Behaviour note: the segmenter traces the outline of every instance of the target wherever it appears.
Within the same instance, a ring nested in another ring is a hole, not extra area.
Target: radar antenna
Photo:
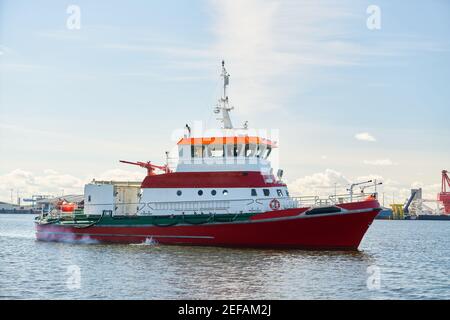
[[[222,59],[222,71],[221,76],[223,79],[223,94],[221,98],[219,99],[218,104],[213,111],[218,114],[218,113],[222,112],[222,118],[218,118],[218,120],[222,121],[224,130],[225,129],[233,129],[233,125],[230,117],[230,113],[229,112],[235,108],[229,106],[229,102],[227,94],[227,87],[229,84],[229,79],[230,75],[228,73],[225,68],[225,63]]]

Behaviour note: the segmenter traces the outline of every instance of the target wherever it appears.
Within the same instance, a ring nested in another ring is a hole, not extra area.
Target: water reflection
[[[32,217],[0,215],[0,298],[65,299],[180,299],[344,299],[415,298],[450,298],[450,246],[447,225],[437,222],[375,222],[364,239],[359,251],[319,251],[240,249],[205,247],[139,245],[73,244],[35,241]],[[81,269],[81,287],[74,291],[67,286],[67,269],[75,265]],[[369,266],[375,266],[381,270],[381,285],[379,290],[368,290]]]
[[[221,299],[234,298],[254,299],[256,291],[262,299],[273,297],[274,293],[281,298],[312,298],[311,294],[305,295],[299,293],[302,291],[309,292],[320,282],[326,281],[337,285],[343,277],[355,279],[355,273],[360,275],[359,287],[364,287],[367,274],[367,267],[374,263],[369,254],[362,252],[336,251],[268,250],[252,249],[238,249],[174,246],[156,246],[149,248],[132,246],[124,250],[137,254],[133,265],[140,269],[145,268],[153,270],[158,273],[158,280],[165,286],[175,289],[178,296],[186,296],[193,299],[202,298],[217,298]],[[149,276],[147,281],[154,281],[153,277]],[[294,285],[296,290],[291,290]]]

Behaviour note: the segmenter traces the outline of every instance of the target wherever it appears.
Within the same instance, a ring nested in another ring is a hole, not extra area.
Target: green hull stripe
[[[206,214],[190,215],[156,216],[105,216],[101,217],[100,215],[90,216],[80,214],[58,218],[45,217],[41,219],[39,216],[36,220],[36,222],[44,224],[55,224],[68,226],[72,225],[82,227],[94,224],[97,226],[138,226],[142,225],[167,226],[172,226],[180,224],[187,225],[198,225],[210,223],[220,223],[249,221],[248,220],[257,213],[244,213],[240,214],[220,214],[210,215]]]

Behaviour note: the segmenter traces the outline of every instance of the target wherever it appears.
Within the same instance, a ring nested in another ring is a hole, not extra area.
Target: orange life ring
[[[280,208],[280,202],[276,199],[272,199],[269,204],[269,207],[273,210],[279,210]]]

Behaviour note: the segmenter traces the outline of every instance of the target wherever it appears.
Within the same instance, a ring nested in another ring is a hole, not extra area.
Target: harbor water
[[[7,299],[450,299],[450,221],[393,221],[375,220],[365,237],[358,252],[243,249],[175,246],[162,246],[149,242],[138,245],[110,245],[90,243],[79,244],[39,242],[35,240],[33,215],[0,214],[0,299]]]

